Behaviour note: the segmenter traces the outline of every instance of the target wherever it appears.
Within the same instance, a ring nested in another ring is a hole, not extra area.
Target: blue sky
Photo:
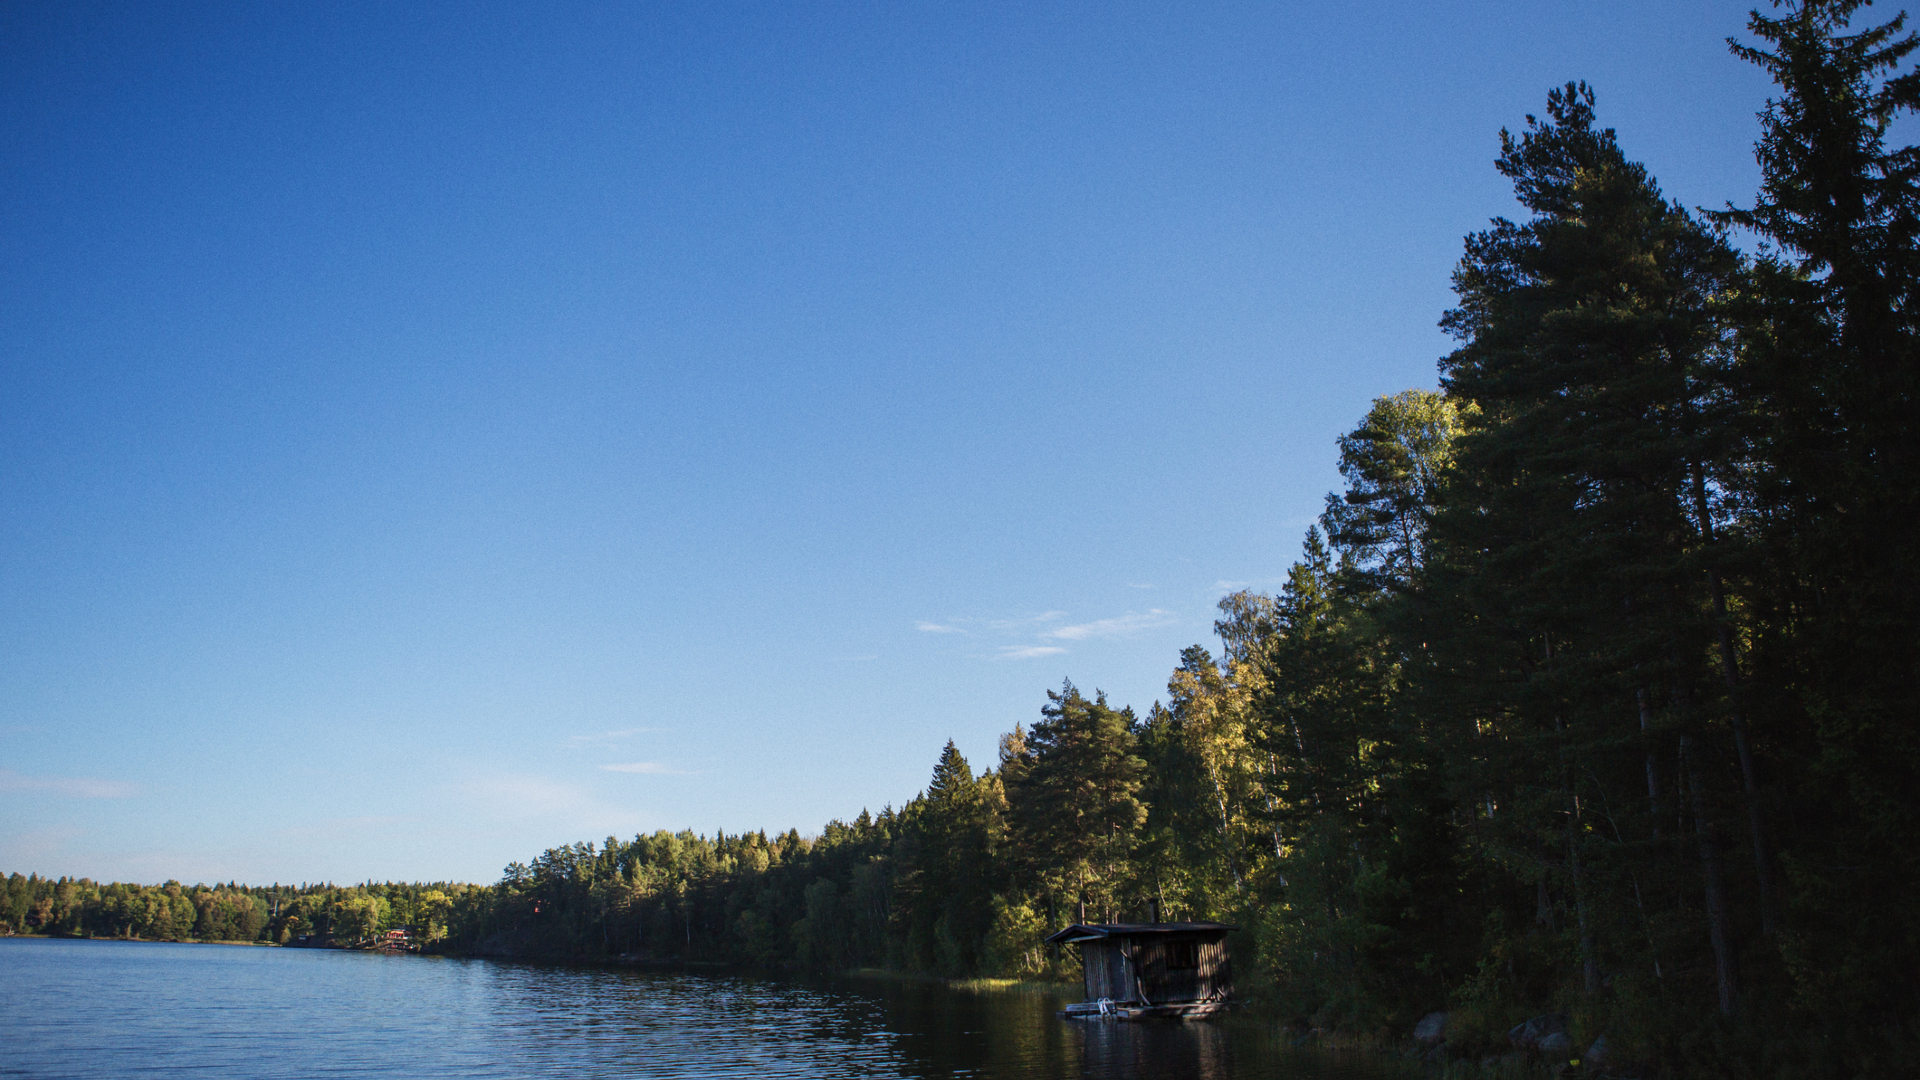
[[[1066,678],[1143,710],[1159,696],[1181,646],[1210,640],[1214,601],[1230,587],[1273,587],[1337,476],[1332,441],[1379,395],[1432,384],[1461,236],[1513,205],[1492,165],[1499,130],[1542,108],[1548,87],[1584,77],[1627,148],[1689,206],[1748,199],[1764,80],[1725,52],[1746,11],[1737,3],[1274,4],[90,5],[58,2],[0,10],[0,870],[131,880],[495,879],[502,865],[558,843],[665,828],[802,830],[915,795],[948,737],[977,765]]]

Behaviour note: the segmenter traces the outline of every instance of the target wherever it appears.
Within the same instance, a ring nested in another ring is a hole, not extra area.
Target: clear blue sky
[[[662,828],[803,830],[914,796],[950,736],[978,768],[1063,678],[1145,710],[1186,644],[1210,641],[1214,600],[1233,585],[1277,582],[1336,476],[1333,441],[1379,395],[1432,384],[1461,236],[1513,205],[1492,165],[1499,129],[1540,110],[1550,85],[1587,78],[1627,148],[1690,206],[1749,199],[1763,79],[1725,51],[1748,6],[1737,3],[1235,4],[78,4],[0,6],[0,868],[142,881],[496,878],[502,865],[559,843]]]

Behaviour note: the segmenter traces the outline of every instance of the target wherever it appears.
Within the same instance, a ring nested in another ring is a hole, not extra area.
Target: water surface
[[[1053,1015],[1065,998],[1046,993],[968,992],[929,982],[644,971],[317,950],[0,938],[0,1077],[494,1077],[1015,1078],[1022,1080],[1137,1077],[1207,1080],[1385,1080],[1406,1075],[1384,1060],[1296,1051],[1263,1025],[1245,1020],[1135,1023],[1061,1021]]]

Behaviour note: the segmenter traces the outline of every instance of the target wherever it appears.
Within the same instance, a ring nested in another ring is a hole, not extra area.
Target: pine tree
[[[1499,167],[1532,217],[1472,236],[1454,282],[1461,303],[1442,324],[1463,343],[1442,365],[1447,394],[1478,413],[1455,444],[1456,460],[1431,531],[1441,561],[1426,578],[1438,608],[1460,617],[1422,674],[1451,714],[1453,744],[1470,765],[1456,771],[1460,804],[1487,808],[1478,830],[1490,856],[1532,880],[1541,924],[1559,931],[1575,961],[1581,990],[1597,993],[1603,953],[1634,952],[1633,935],[1603,916],[1627,909],[1626,891],[1676,853],[1654,848],[1659,770],[1649,764],[1646,812],[1629,829],[1603,829],[1586,810],[1596,798],[1624,808],[1641,761],[1679,761],[1671,789],[1685,783],[1718,1010],[1730,1014],[1738,1005],[1737,944],[1721,841],[1723,783],[1706,760],[1723,744],[1730,708],[1711,677],[1712,624],[1702,563],[1707,525],[1695,496],[1716,463],[1711,418],[1723,392],[1728,330],[1716,307],[1740,266],[1721,234],[1665,200],[1643,167],[1624,158],[1613,131],[1595,128],[1592,91],[1580,83],[1549,94],[1548,113],[1517,138],[1503,131]],[[1655,723],[1642,733],[1635,703],[1651,700]]]
[[[1093,909],[1114,913],[1138,898],[1126,892],[1132,847],[1148,813],[1140,795],[1147,769],[1138,752],[1132,711],[1112,709],[1101,692],[1090,701],[1068,680],[1058,692],[1050,691],[1041,718],[1026,735],[1024,775],[1008,792],[1017,829],[1024,833],[1037,861],[1028,869],[1053,891],[1085,894]]]

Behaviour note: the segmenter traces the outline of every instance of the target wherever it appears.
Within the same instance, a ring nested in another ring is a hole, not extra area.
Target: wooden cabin
[[[1225,937],[1235,926],[1212,922],[1073,924],[1045,939],[1051,944],[1080,946],[1086,1002],[1068,1007],[1061,1015],[1069,1017],[1116,1016],[1126,1018],[1202,1016],[1228,1009],[1232,995],[1231,965]]]

